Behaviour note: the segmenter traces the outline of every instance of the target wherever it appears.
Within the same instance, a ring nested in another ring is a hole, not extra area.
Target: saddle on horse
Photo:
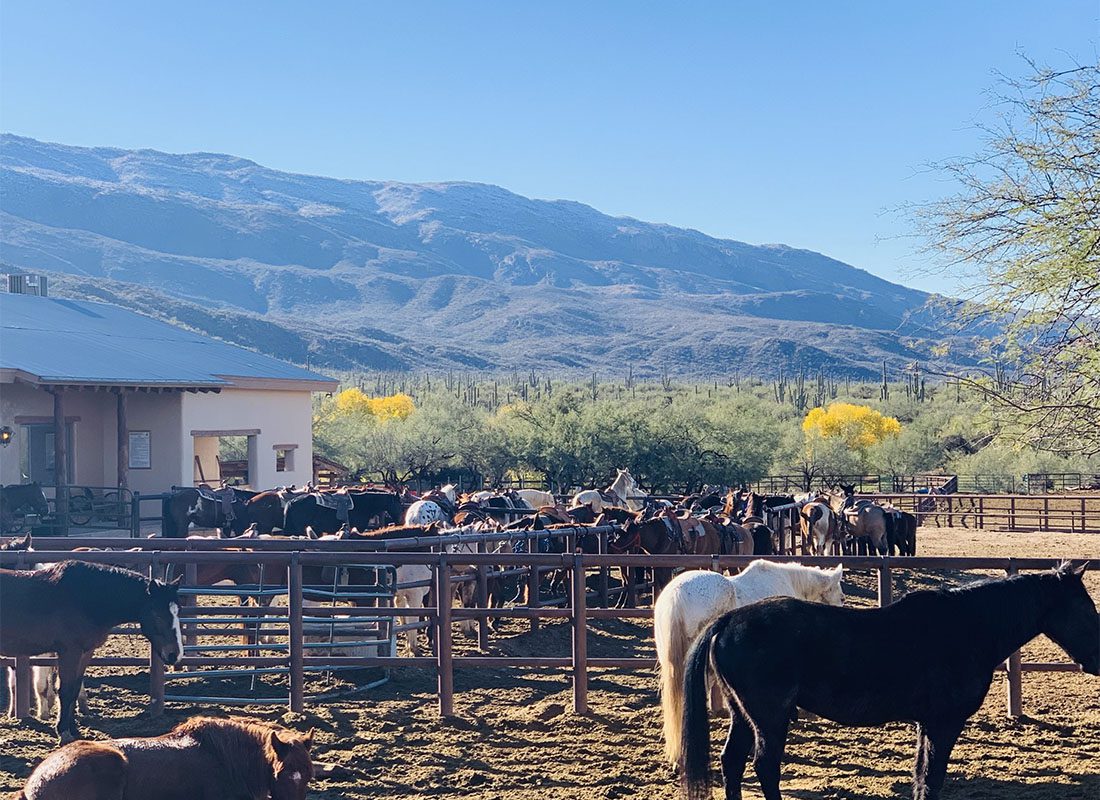
[[[354,497],[344,489],[329,493],[319,492],[314,494],[318,506],[333,509],[336,513],[337,520],[343,523],[349,522],[349,511],[354,508]]]

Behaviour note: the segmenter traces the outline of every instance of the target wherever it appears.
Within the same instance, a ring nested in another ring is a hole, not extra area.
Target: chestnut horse
[[[16,800],[195,800],[199,798],[236,798],[254,800],[303,800],[314,771],[309,751],[313,732],[303,736],[276,726],[254,720],[195,717],[159,737],[74,742],[52,753],[34,771]]]

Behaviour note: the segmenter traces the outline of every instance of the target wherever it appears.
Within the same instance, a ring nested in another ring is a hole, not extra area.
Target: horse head
[[[183,645],[179,618],[178,589],[183,576],[181,576],[168,583],[157,580],[149,581],[146,597],[138,616],[138,620],[142,632],[152,645],[157,654],[166,665],[174,665],[183,654]]]
[[[314,776],[310,750],[313,734],[312,730],[304,736],[298,735],[286,730],[271,730],[268,739],[268,757],[272,770],[272,780],[270,788],[270,800],[305,800],[308,785]]]
[[[1041,631],[1057,644],[1089,674],[1100,676],[1100,617],[1083,581],[1083,576],[1088,566],[1088,561],[1076,567],[1066,561],[1054,571],[1056,585],[1054,601],[1046,611],[1041,620]]]

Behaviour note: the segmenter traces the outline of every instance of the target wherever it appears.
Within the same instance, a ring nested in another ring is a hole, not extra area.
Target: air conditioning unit
[[[8,293],[35,295],[44,297],[48,296],[48,278],[44,275],[24,274],[8,274]]]

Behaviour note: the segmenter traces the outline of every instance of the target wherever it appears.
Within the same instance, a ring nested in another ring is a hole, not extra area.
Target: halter
[[[609,540],[608,543],[608,549],[613,554],[623,554],[634,548],[640,548],[640,533],[639,528],[635,527],[630,541],[623,545],[619,545]]]

